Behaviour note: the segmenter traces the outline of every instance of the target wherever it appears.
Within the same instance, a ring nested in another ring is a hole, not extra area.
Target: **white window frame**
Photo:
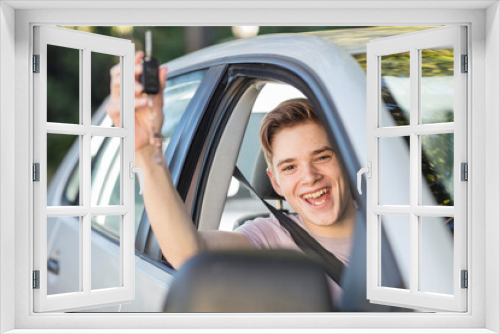
[[[376,40],[369,43],[367,49],[367,160],[371,170],[371,177],[367,179],[367,297],[373,303],[431,310],[441,310],[463,312],[467,309],[467,291],[461,287],[461,270],[467,270],[466,247],[467,182],[461,181],[460,164],[467,163],[467,137],[466,124],[467,98],[466,73],[461,73],[461,55],[466,53],[466,31],[464,26],[439,27],[438,28]],[[452,45],[454,53],[454,123],[421,124],[421,50],[437,47],[446,47]],[[420,290],[421,278],[421,265],[426,259],[421,259],[422,230],[419,226],[421,217],[454,217],[455,225],[453,237],[453,280],[452,295],[431,293]],[[455,206],[451,207],[422,205],[422,174],[421,170],[422,134],[454,134],[454,192]],[[382,113],[387,112],[381,99],[381,57],[399,53],[410,52],[410,117],[408,126],[382,126]],[[403,215],[408,218],[409,235],[400,235],[401,238],[406,238],[410,245],[409,268],[409,285],[404,289],[387,288],[381,285],[382,271],[381,246],[382,220],[384,215]],[[398,138],[402,140],[402,136],[408,136],[410,141],[409,164],[409,188],[408,205],[388,205],[380,202],[383,184],[381,184],[383,157],[381,143],[383,138]]]
[[[33,268],[39,272],[38,288],[34,290],[34,312],[65,311],[75,311],[99,306],[128,303],[134,300],[135,286],[134,235],[135,208],[134,204],[135,184],[132,170],[134,162],[134,69],[135,47],[130,40],[116,38],[45,25],[34,27],[34,54],[39,55],[39,73],[33,73],[34,93],[33,97],[34,121],[34,162],[40,165],[39,180],[33,184],[34,204],[33,229],[34,233],[34,250]],[[47,218],[52,217],[62,217],[71,216],[79,217],[80,222],[79,245],[79,291],[49,295],[47,280]],[[78,50],[80,75],[79,104],[79,124],[56,123],[47,121],[47,45],[51,45]],[[47,180],[46,176],[47,160],[47,134],[75,135],[79,139],[80,202],[78,206],[47,206]],[[91,126],[91,56],[92,52],[116,56],[120,58],[121,81],[120,90],[120,127]],[[119,286],[105,289],[92,289],[91,274],[91,223],[92,215],[120,215],[120,227]],[[120,139],[120,205],[95,205],[91,187],[91,146],[92,136],[114,137]]]
[[[301,328],[292,332],[342,332],[338,328],[359,328],[350,333],[431,333],[495,333],[500,331],[500,294],[499,227],[497,223],[500,219],[500,176],[498,170],[500,159],[500,137],[498,133],[500,101],[498,94],[500,87],[500,12],[497,1],[425,2],[412,1],[398,2],[373,1],[369,3],[353,1],[309,2],[254,2],[200,2],[196,3],[175,1],[161,3],[155,2],[61,2],[39,1],[27,2],[5,1],[0,4],[0,68],[2,72],[0,79],[0,179],[2,183],[0,190],[0,292],[2,296],[0,304],[0,332],[33,333],[42,328],[61,329],[65,334],[76,328],[89,328],[88,332],[110,332],[114,328],[141,333],[146,330],[131,330],[141,326],[152,330],[169,327],[162,332],[179,332],[178,328],[192,328],[191,332],[235,332],[237,328],[254,328],[253,332],[286,332],[285,328]],[[470,162],[469,171],[470,181],[468,219],[475,228],[469,227],[469,278],[469,311],[463,314],[438,313],[434,314],[292,314],[264,315],[260,314],[234,315],[212,314],[206,315],[180,314],[51,314],[37,315],[32,312],[30,264],[26,260],[32,252],[30,194],[32,185],[29,181],[32,125],[30,119],[32,110],[26,97],[32,93],[29,80],[31,31],[32,25],[39,24],[84,25],[231,25],[235,24],[286,25],[419,25],[464,24],[469,27],[470,54],[469,103]],[[148,8],[153,10],[123,9],[122,5],[129,8]]]

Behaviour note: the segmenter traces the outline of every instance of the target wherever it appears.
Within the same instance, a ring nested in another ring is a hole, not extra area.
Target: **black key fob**
[[[143,60],[143,72],[141,76],[141,82],[144,88],[143,92],[147,94],[154,95],[158,93],[159,89],[159,69],[158,60],[152,57],[148,58],[144,57]]]

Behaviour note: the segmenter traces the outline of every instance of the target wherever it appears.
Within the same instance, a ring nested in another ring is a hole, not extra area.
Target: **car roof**
[[[359,162],[364,162],[366,158],[366,73],[352,56],[365,52],[367,43],[371,40],[386,37],[432,28],[419,26],[407,27],[372,27],[332,30],[307,33],[268,34],[246,39],[239,39],[211,46],[186,55],[167,63],[170,75],[220,64],[225,64],[251,62],[269,62],[269,59],[291,61],[299,64],[317,77],[331,97],[356,153]]]
[[[318,45],[318,39],[341,48],[350,54],[360,54],[366,52],[366,46],[369,41],[376,39],[433,28],[425,26],[384,26],[382,27],[372,27],[341,29],[299,33],[286,33],[261,35],[256,37],[243,39],[237,39],[207,47],[180,57],[168,63],[169,70],[174,71],[195,66],[198,64],[213,62],[225,57],[229,57],[246,54],[270,54],[293,55],[297,52],[309,53],[315,51],[303,47]],[[317,42],[312,41],[316,38]]]
[[[379,27],[371,27],[355,28],[331,30],[323,31],[307,32],[303,34],[319,37],[339,46],[349,53],[354,55],[366,53],[366,46],[371,40],[419,31],[438,27],[420,26],[381,26]]]
[[[347,51],[323,38],[311,35],[301,34],[277,34],[273,35],[265,35],[249,39],[236,40],[226,43],[212,46],[179,58],[167,63],[170,75],[220,64],[243,63],[293,63],[314,76],[316,82],[322,86],[322,90],[333,103],[342,120],[343,125],[355,149],[358,161],[365,161],[366,157],[366,76],[363,70]]]

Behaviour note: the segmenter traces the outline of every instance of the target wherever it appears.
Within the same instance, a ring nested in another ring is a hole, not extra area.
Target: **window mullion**
[[[81,254],[81,269],[82,290],[85,293],[90,293],[91,289],[91,216],[88,212],[81,221],[80,228],[81,234],[80,232],[81,240],[80,246]]]
[[[81,221],[81,231],[80,235],[81,239],[80,247],[81,251],[81,269],[84,293],[90,293],[91,287],[91,215],[90,213],[91,201],[91,134],[92,133],[88,132],[82,136],[83,147],[81,153],[81,165],[83,172],[82,184],[83,192],[83,205],[87,210]],[[91,125],[91,55],[89,48],[82,49],[81,86],[81,109],[82,124],[89,129]]]
[[[418,291],[419,279],[419,257],[418,255],[419,241],[418,216],[415,215],[414,211],[417,206],[419,201],[418,182],[419,169],[418,168],[418,136],[415,132],[415,128],[418,126],[419,114],[419,88],[420,84],[419,61],[419,50],[414,48],[410,50],[410,126],[411,130],[410,137],[410,221],[410,291],[413,295]]]

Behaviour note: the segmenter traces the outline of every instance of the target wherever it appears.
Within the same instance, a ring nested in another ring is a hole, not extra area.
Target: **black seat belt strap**
[[[336,256],[327,250],[312,237],[309,233],[296,223],[289,217],[271,205],[259,196],[255,190],[236,166],[233,175],[233,176],[257,196],[276,218],[283,227],[288,231],[298,247],[302,249],[305,253],[317,258],[323,263],[325,271],[336,283],[340,285],[340,281],[344,265]]]

